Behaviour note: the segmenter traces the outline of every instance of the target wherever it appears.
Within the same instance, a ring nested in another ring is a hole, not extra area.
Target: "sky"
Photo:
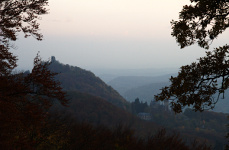
[[[171,29],[170,22],[172,19],[177,20],[180,11],[185,4],[190,4],[189,0],[163,0],[159,1],[153,0],[63,0],[49,0],[49,14],[41,16],[40,25],[40,31],[44,36],[43,41],[37,41],[31,37],[25,39],[21,36],[15,44],[17,48],[13,51],[18,57],[19,69],[31,69],[33,65],[33,59],[39,51],[43,60],[48,60],[51,56],[55,56],[62,63],[80,67],[89,70],[105,68],[114,69],[134,69],[157,68],[179,68],[180,66],[189,64],[205,54],[205,50],[195,45],[181,50],[175,40],[171,35]],[[228,31],[217,39],[213,46],[221,45],[226,43],[226,36]]]

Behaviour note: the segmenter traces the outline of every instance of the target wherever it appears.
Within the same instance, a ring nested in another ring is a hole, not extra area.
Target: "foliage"
[[[70,99],[69,102],[69,107],[62,107],[62,108],[57,105],[54,105],[56,108],[68,113],[79,122],[85,122],[96,125],[103,125],[109,127],[110,127],[120,122],[121,123],[126,125],[131,124],[136,121],[137,121],[138,118],[132,115],[126,111],[112,104],[106,100],[96,96],[90,95],[92,94],[83,93],[76,91],[67,91],[68,98]],[[152,126],[154,126],[153,123]]]
[[[203,144],[197,142],[189,145],[186,144],[186,141],[182,140],[178,134],[171,134],[167,133],[165,129],[163,129],[145,139],[135,136],[135,131],[131,129],[127,126],[120,124],[112,128],[107,127],[102,125],[94,126],[85,122],[71,121],[70,116],[66,115],[60,115],[63,117],[55,117],[58,115],[54,115],[56,122],[50,122],[50,125],[53,126],[56,134],[49,140],[51,138],[48,138],[47,142],[42,144],[38,146],[38,149],[67,149],[72,150],[70,149],[91,150],[102,150],[100,149],[108,150],[106,149],[113,150],[127,150],[131,149],[135,150],[156,149],[156,150],[165,149],[174,149],[190,150],[188,149],[197,150],[208,150],[211,148]],[[57,133],[64,136],[64,138],[62,137],[55,136]],[[54,141],[59,141],[59,144],[58,144]],[[50,128],[46,129],[54,130]]]
[[[171,35],[175,37],[181,48],[191,45],[197,42],[199,46],[207,49],[209,48],[209,44],[215,39],[224,31],[229,27],[229,1],[227,0],[190,0],[192,4],[190,5],[185,5],[180,13],[179,17],[180,21],[175,21],[173,20],[171,21],[172,29],[173,30]]]
[[[192,111],[192,109],[185,109],[184,113],[175,114],[174,112],[170,111],[165,111],[161,105],[157,105],[155,106],[154,107],[155,103],[151,103],[150,107],[147,112],[151,114],[152,119],[151,121],[166,128],[168,132],[171,129],[176,131],[177,132],[179,131],[181,136],[184,139],[195,139],[195,138],[199,141],[206,142],[206,144],[216,148],[220,147],[224,147],[226,143],[225,137],[225,133],[228,131],[226,125],[228,122],[227,118],[227,114],[219,113],[211,111],[197,112]]]
[[[144,103],[139,101],[139,98],[136,98],[134,102],[131,103],[131,110],[133,114],[137,114],[141,112],[145,112],[145,108],[146,109],[148,105],[147,106],[147,102]]]
[[[56,77],[56,80],[61,81],[61,86],[65,89],[63,90],[77,91],[90,94],[96,96],[100,97],[115,105],[124,109],[129,109],[129,103],[116,91],[111,87],[104,83],[101,79],[97,77],[91,72],[80,68],[75,66],[65,65],[57,61],[53,61],[50,66],[49,68],[51,71],[59,73]]]
[[[51,73],[47,68],[49,63],[43,63],[38,55],[34,60],[34,67],[31,73],[26,75],[22,73],[5,75],[0,76],[1,83],[0,86],[0,117],[1,123],[0,128],[1,134],[0,139],[0,145],[2,148],[10,145],[15,148],[18,146],[29,147],[36,143],[38,137],[34,138],[34,135],[39,135],[42,127],[46,123],[47,113],[53,102],[57,100],[63,105],[67,105],[67,100],[64,93],[59,85],[59,83],[54,80],[55,73]],[[17,124],[17,126],[14,125]]]
[[[39,16],[47,13],[47,9],[44,7],[47,6],[48,2],[47,0],[0,0],[0,55],[0,75],[2,76],[7,75],[17,66],[16,62],[17,58],[9,51],[12,46],[11,44],[10,46],[10,41],[14,41],[18,39],[17,38],[18,34],[16,33],[23,32],[25,36],[26,37],[27,37],[31,35],[35,37],[36,39],[41,40],[42,38],[42,34],[38,33],[39,27],[39,23],[38,25],[37,21],[39,18]]]
[[[184,149],[191,149],[183,143],[178,136],[165,136],[165,132],[157,136],[157,134],[151,141],[156,139],[157,141],[152,143],[148,141],[144,141],[134,136],[134,132],[132,130],[118,126],[117,129],[112,130],[102,127],[95,127],[91,125],[74,122],[72,125],[70,120],[65,120],[66,116],[50,115],[50,109],[53,103],[59,102],[62,105],[67,105],[67,100],[59,82],[53,79],[56,74],[49,71],[50,62],[42,62],[39,55],[36,56],[34,60],[34,66],[31,73],[12,73],[13,69],[17,66],[17,58],[9,51],[11,47],[10,42],[17,40],[17,33],[22,31],[26,37],[31,35],[40,40],[42,39],[42,35],[38,32],[39,28],[39,24],[36,22],[39,16],[48,12],[45,8],[47,4],[47,0],[0,0],[0,79],[0,137],[0,149],[139,149],[150,149],[160,147],[158,143],[162,144],[170,148],[175,145]],[[87,78],[88,82],[94,81],[88,78]],[[206,147],[201,147],[198,149],[203,149]],[[71,69],[68,65],[67,70]],[[158,141],[157,137],[161,137]],[[112,92],[112,89],[107,88]]]
[[[71,136],[72,141],[70,145],[73,146],[69,149],[84,149],[82,150],[96,149],[123,150],[139,150],[152,149],[159,150],[163,149],[180,150],[178,149],[187,150],[191,149],[194,150],[210,150],[210,147],[207,146],[203,144],[195,143],[191,144],[190,146],[186,145],[179,135],[175,134],[168,134],[165,130],[161,130],[156,133],[145,140],[134,136],[134,131],[127,128],[125,126],[119,125],[115,128],[111,130],[105,127],[97,126],[99,127],[93,127],[87,124],[80,124],[82,125],[73,126],[73,128]]]
[[[229,68],[228,55],[229,46],[227,45],[217,48],[212,52],[206,52],[206,56],[199,59],[199,62],[195,62],[190,65],[182,66],[179,73],[177,77],[171,77],[170,79],[171,85],[162,89],[161,93],[155,96],[156,101],[171,100],[172,108],[176,113],[182,112],[182,108],[188,106],[192,106],[195,111],[202,111],[206,109],[213,109],[218,100],[220,96],[228,87],[229,82],[228,77],[229,74],[228,69]],[[210,41],[212,41],[229,26],[229,2],[226,0],[190,0],[194,4],[189,6],[185,5],[179,15],[180,21],[172,21],[172,30],[173,28],[172,36],[174,36],[182,48],[193,44],[197,42],[199,46],[205,48],[209,48]]]
[[[42,39],[42,34],[38,33],[39,28],[39,24],[37,23],[37,19],[38,21],[40,15],[47,14],[47,9],[44,7],[48,5],[48,0],[0,0],[0,18],[1,16],[0,25],[0,33],[1,37],[0,42],[5,44],[8,45],[9,40],[13,40],[13,41],[17,40],[17,33],[22,31],[25,35],[25,37],[27,37],[31,35],[37,39],[40,40]]]
[[[42,131],[47,124],[48,111],[54,101],[58,101],[63,105],[67,105],[67,99],[65,98],[65,94],[62,90],[59,83],[54,80],[55,73],[48,71],[49,62],[42,62],[38,54],[34,60],[34,66],[31,73],[12,73],[13,69],[17,66],[17,58],[9,51],[12,46],[9,42],[17,40],[17,33],[22,31],[26,37],[31,35],[40,40],[42,39],[42,35],[38,33],[39,27],[37,20],[40,15],[48,13],[45,7],[48,3],[47,0],[0,0],[0,78],[0,133],[0,149],[33,149],[44,139]]]
[[[200,58],[198,63],[194,63],[181,67],[181,71],[179,72],[177,77],[171,77],[171,83],[170,87],[163,88],[161,93],[155,96],[156,100],[170,100],[172,105],[173,110],[178,113],[182,111],[183,106],[193,106],[195,111],[202,111],[205,109],[212,109],[217,102],[220,97],[220,94],[225,92],[224,91],[228,88],[229,84],[229,59],[228,61],[229,54],[228,49],[229,51],[229,46],[228,45],[221,47],[217,48],[212,52],[206,52],[207,56]]]
[[[179,134],[175,133],[171,134],[172,135],[167,135],[166,131],[167,130],[164,129],[160,130],[154,135],[148,138],[147,147],[147,149],[151,149],[152,148],[158,150],[163,149],[180,150],[186,150],[190,149],[195,150],[199,149],[200,150],[208,150],[212,149],[210,147],[205,145],[206,144],[200,144],[196,141],[195,141],[191,144],[188,147],[186,144],[182,138],[181,138]]]

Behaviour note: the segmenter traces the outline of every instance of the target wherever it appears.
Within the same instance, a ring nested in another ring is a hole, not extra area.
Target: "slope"
[[[131,89],[146,85],[153,83],[164,82],[168,82],[170,77],[171,77],[171,74],[166,74],[168,75],[154,76],[124,76],[118,77],[107,83],[111,86],[116,90],[122,95],[127,91]],[[174,75],[173,73],[172,75]]]
[[[142,120],[136,116],[127,111],[120,108],[99,97],[94,96],[86,93],[82,93],[78,91],[67,91],[68,99],[70,100],[67,108],[60,105],[57,103],[54,104],[51,111],[54,112],[58,112],[65,118],[72,118],[73,122],[75,121],[79,122],[88,123],[97,126],[103,126],[111,128],[115,128],[120,125],[127,127],[135,131],[136,135],[144,137],[146,137],[156,132],[162,126],[155,124],[157,123]]]
[[[144,102],[148,102],[149,105],[151,101],[152,100],[154,99],[154,95],[158,94],[159,93],[161,88],[165,86],[168,86],[169,84],[169,82],[162,82],[158,83],[153,83],[149,84],[134,88],[128,90],[121,95],[127,100],[131,102],[135,100],[137,98],[138,98],[142,101]]]
[[[52,61],[50,67],[51,71],[59,73],[56,77],[56,78],[61,84],[65,91],[66,90],[77,91],[90,94],[96,96],[100,97],[106,100],[115,105],[124,109],[127,109],[129,106],[128,102],[116,91],[111,87],[107,85],[99,78],[95,76],[92,72],[88,71],[85,70],[78,67],[67,65],[61,64],[60,62],[56,61],[54,56],[52,56]]]

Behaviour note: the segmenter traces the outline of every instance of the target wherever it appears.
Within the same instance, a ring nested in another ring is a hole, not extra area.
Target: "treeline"
[[[164,149],[177,150],[207,150],[212,149],[204,144],[193,141],[188,145],[178,134],[167,134],[165,129],[160,130],[155,134],[145,139],[140,138],[135,136],[135,132],[128,127],[118,124],[111,129],[101,125],[95,126],[85,122],[79,122],[73,119],[69,116],[63,112],[56,113],[50,113],[48,118],[43,126],[40,130],[39,134],[35,134],[32,132],[28,134],[30,141],[27,143],[20,143],[20,139],[17,141],[6,144],[4,140],[1,140],[1,149],[42,149],[55,149],[77,150],[75,149],[84,150],[146,150],[151,149],[160,150]],[[15,134],[10,136],[16,136]]]
[[[61,82],[61,86],[62,86],[64,90],[73,91],[78,91],[83,93],[87,93],[96,96],[98,96],[104,99],[121,108],[125,109],[129,109],[129,103],[116,91],[111,87],[104,83],[101,79],[97,77],[91,72],[80,68],[75,66],[67,65],[63,64],[56,60],[54,56],[52,56],[52,62],[49,68],[51,71],[59,73],[55,78],[59,81]]]
[[[50,72],[49,67],[50,63],[42,61],[39,55],[34,59],[34,66],[31,73],[12,73],[17,65],[17,57],[10,51],[13,46],[12,41],[16,41],[22,31],[25,37],[32,36],[38,40],[42,40],[43,35],[39,33],[39,24],[37,19],[42,15],[48,13],[46,7],[48,4],[48,0],[28,0],[24,1],[4,0],[0,0],[0,17],[1,15],[0,28],[1,33],[0,36],[0,149],[6,150],[9,149],[41,150],[46,149],[54,150],[59,149],[75,150],[76,149],[83,150],[110,149],[108,150],[151,149],[174,149],[178,150],[195,149],[211,149],[204,145],[199,145],[196,143],[188,144],[176,134],[171,135],[162,130],[147,139],[143,139],[136,136],[134,132],[128,128],[119,126],[113,129],[99,125],[95,126],[88,123],[83,123],[71,118],[74,117],[63,111],[58,111],[53,108],[54,104],[59,104],[67,109],[69,102],[59,83],[55,78],[56,73]],[[126,107],[125,100],[121,98],[115,105]],[[77,86],[81,85],[76,83],[70,80],[72,86]],[[109,96],[111,89],[109,87],[105,96]],[[86,83],[94,81],[87,78],[85,81]],[[115,103],[116,98],[111,98],[110,101]],[[70,79],[63,75],[64,80]],[[120,95],[116,92],[115,97]],[[71,79],[75,78],[74,74]],[[68,66],[67,71],[70,70]],[[86,85],[90,87],[91,84]]]
[[[161,103],[153,101],[148,105],[146,102],[141,102],[137,97],[134,102],[131,103],[131,111],[134,115],[138,115],[141,119],[141,113],[148,116],[147,121],[157,123],[157,124],[165,127],[166,129],[171,130],[171,129],[179,131],[184,138],[191,138],[195,137],[204,141],[205,141],[211,145],[216,149],[222,149],[226,145],[226,141],[225,137],[228,130],[227,126],[228,122],[227,114],[214,112],[213,111],[195,112],[190,108],[184,109],[184,113],[176,114],[171,110],[168,103]],[[146,118],[142,118],[143,120]]]

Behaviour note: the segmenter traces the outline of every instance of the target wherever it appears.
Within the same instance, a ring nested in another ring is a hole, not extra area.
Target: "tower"
[[[51,62],[55,62],[56,60],[55,56],[51,56]]]

